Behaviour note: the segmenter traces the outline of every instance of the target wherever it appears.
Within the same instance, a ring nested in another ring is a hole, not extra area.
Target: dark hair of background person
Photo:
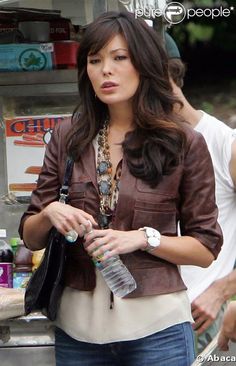
[[[105,120],[109,118],[108,106],[97,98],[87,74],[87,55],[95,54],[105,46],[116,35],[121,34],[126,40],[132,64],[139,73],[140,77],[139,86],[133,98],[133,119],[136,127],[134,131],[127,133],[122,146],[129,170],[132,175],[145,181],[152,187],[156,186],[161,180],[163,175],[169,175],[181,161],[186,142],[186,138],[180,118],[173,111],[173,104],[179,101],[173,95],[168,72],[168,59],[161,39],[155,31],[147,25],[143,19],[136,19],[132,13],[126,12],[107,12],[98,17],[86,30],[80,45],[77,58],[78,74],[78,85],[80,102],[74,112],[72,120],[72,127],[67,140],[67,153],[77,160],[86,147],[94,138],[103,125]]]
[[[182,88],[184,84],[184,79],[186,72],[186,66],[182,61],[181,59],[173,58],[171,60],[170,58],[168,62],[169,70],[169,74],[170,76],[178,87]]]

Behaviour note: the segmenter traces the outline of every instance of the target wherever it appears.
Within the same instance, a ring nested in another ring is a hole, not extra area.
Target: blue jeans
[[[145,366],[190,366],[194,359],[194,343],[192,327],[190,323],[186,322],[172,326],[164,330],[143,338],[132,341],[126,341],[103,344],[94,344],[77,341],[70,337],[60,329],[56,327],[55,336],[56,366]]]

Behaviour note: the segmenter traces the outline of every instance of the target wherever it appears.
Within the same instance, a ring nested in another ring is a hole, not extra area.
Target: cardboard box
[[[20,44],[0,44],[0,72],[13,71],[32,71],[49,70],[53,68],[53,52],[54,48],[52,43],[24,43]]]
[[[52,131],[55,125],[65,120],[70,120],[71,116],[70,114],[64,114],[62,115],[51,115],[25,116],[5,119],[6,149],[7,174],[8,186],[8,191],[13,192],[17,196],[29,196],[31,192],[36,186],[37,178],[42,166],[46,146],[50,139]]]

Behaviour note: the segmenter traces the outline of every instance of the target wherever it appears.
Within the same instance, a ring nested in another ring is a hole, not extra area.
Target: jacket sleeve
[[[31,197],[31,201],[27,209],[24,213],[21,219],[19,227],[19,234],[22,239],[23,227],[24,223],[26,219],[30,216],[38,213],[50,203],[54,201],[58,200],[59,194],[59,190],[62,182],[62,178],[61,173],[65,166],[66,155],[65,150],[65,141],[64,136],[67,129],[68,121],[56,125],[53,131],[51,139],[46,148],[42,169],[38,178],[37,185],[36,189],[32,193]]]
[[[218,215],[218,209],[215,202],[215,179],[213,167],[210,155],[205,141],[203,137],[200,133],[193,131],[193,135],[185,155],[183,175],[180,187],[180,225],[181,235],[185,235],[194,237],[197,239],[211,251],[216,258],[220,251],[223,241],[223,237],[221,229],[217,221]]]

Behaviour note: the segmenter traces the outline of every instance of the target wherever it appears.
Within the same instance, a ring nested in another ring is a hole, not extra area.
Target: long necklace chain
[[[108,142],[108,121],[105,121],[103,128],[99,131],[98,136],[98,145],[97,168],[97,177],[100,196],[100,212],[99,223],[101,228],[108,228],[112,218],[117,200],[119,188],[119,184],[120,172],[112,185],[112,165],[110,155],[110,148]]]

